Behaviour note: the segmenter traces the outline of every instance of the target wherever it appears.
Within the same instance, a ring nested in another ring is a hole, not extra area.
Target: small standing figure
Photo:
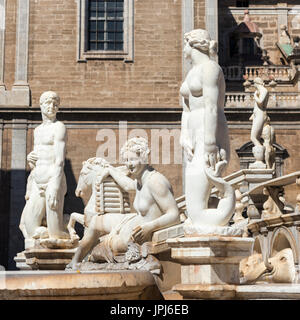
[[[291,39],[286,25],[282,24],[280,27],[281,33],[279,39],[279,43],[284,44],[291,44]]]
[[[276,151],[274,146],[272,145],[276,142],[274,128],[270,125],[270,121],[269,116],[263,129],[262,134],[263,144],[265,148],[265,162],[267,166],[268,169],[274,169],[275,167],[275,158],[276,154],[275,151]]]
[[[250,168],[264,168],[267,166],[263,162],[264,160],[265,148],[261,141],[261,137],[264,126],[268,118],[266,110],[268,102],[269,95],[268,91],[265,87],[264,83],[262,79],[258,77],[254,79],[254,86],[256,90],[254,94],[255,103],[252,115],[249,120],[252,120],[251,136],[251,140],[254,145],[252,151],[256,160],[256,162],[251,165],[250,164]]]
[[[64,199],[67,189],[66,180],[64,172],[64,166],[66,142],[66,129],[64,124],[56,119],[56,115],[60,102],[60,98],[55,92],[47,91],[42,94],[40,98],[40,105],[42,116],[42,124],[37,127],[34,131],[34,150],[28,154],[27,159],[32,170],[28,180],[26,196],[26,204],[23,211],[21,219],[20,227],[25,238],[30,238],[39,239],[43,238],[54,239],[68,239],[69,235],[63,229],[63,211]],[[42,226],[42,222],[45,217],[47,227]]]

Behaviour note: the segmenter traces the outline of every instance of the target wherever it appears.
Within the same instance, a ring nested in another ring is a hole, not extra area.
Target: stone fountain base
[[[166,240],[171,249],[171,254],[172,258],[181,264],[181,283],[174,286],[173,289],[182,295],[184,299],[232,299],[235,295],[235,287],[240,283],[239,268],[239,264],[242,259],[249,256],[251,252],[254,240],[250,238],[234,237],[214,235],[198,235],[200,236],[186,237]]]
[[[120,271],[100,272],[50,271],[8,271],[4,272],[0,272],[0,300],[80,300],[84,299],[101,300],[124,300],[163,299],[155,283],[154,277],[150,272],[144,271]]]

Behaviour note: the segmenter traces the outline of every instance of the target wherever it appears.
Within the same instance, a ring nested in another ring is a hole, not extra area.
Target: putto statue
[[[66,129],[64,124],[56,119],[56,114],[58,110],[60,102],[60,98],[55,92],[47,91],[42,94],[40,98],[40,105],[42,116],[42,123],[34,131],[34,146],[33,151],[28,154],[27,158],[31,171],[27,184],[27,189],[25,198],[26,202],[21,218],[20,227],[25,239],[49,239],[49,241],[56,241],[56,239],[69,239],[69,234],[64,231],[63,214],[64,199],[67,189],[64,167],[66,143]]]
[[[254,96],[255,104],[253,109],[253,113],[249,120],[252,120],[251,137],[251,141],[253,142],[254,146],[252,150],[254,156],[257,161],[250,165],[250,168],[266,168],[266,166],[263,162],[265,159],[265,147],[261,141],[261,138],[264,126],[265,126],[268,120],[267,112],[266,110],[268,102],[269,95],[268,91],[265,87],[264,82],[261,78],[258,77],[254,79],[254,86],[256,89]]]
[[[118,168],[110,166],[104,168],[101,172],[97,179],[99,183],[105,180],[109,175],[126,192],[135,192],[135,197],[133,206],[137,213],[100,213],[92,217],[78,248],[71,262],[66,269],[77,269],[81,267],[79,264],[85,257],[97,244],[99,237],[106,235],[99,244],[99,249],[97,255],[102,257],[102,261],[113,263],[119,261],[117,257],[123,254],[132,262],[132,256],[140,256],[136,250],[136,244],[141,245],[146,242],[151,240],[152,233],[157,230],[179,223],[179,212],[173,193],[171,186],[167,179],[161,174],[148,165],[148,156],[150,152],[147,141],[143,138],[138,137],[128,140],[121,150],[121,155],[125,163],[132,178]],[[134,257],[134,262],[138,259]]]
[[[225,90],[225,82],[222,68],[212,59],[217,51],[217,43],[211,39],[206,30],[196,29],[184,35],[185,43],[184,52],[186,60],[191,58],[192,66],[180,88],[183,104],[180,142],[184,150],[186,158],[185,187],[186,206],[188,217],[186,225],[190,223],[195,227],[200,227],[201,232],[209,227],[223,226],[227,225],[233,213],[235,205],[235,194],[233,188],[221,178],[221,174],[228,162],[230,149],[227,123],[224,112]],[[208,200],[213,186],[217,187],[220,192],[224,195],[216,209],[208,209]]]

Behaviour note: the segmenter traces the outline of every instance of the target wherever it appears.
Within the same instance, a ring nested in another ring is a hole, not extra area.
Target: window
[[[94,0],[89,2],[88,15],[88,50],[123,50],[123,18],[124,0],[120,0],[98,1]]]
[[[85,61],[89,59],[115,59],[122,60],[129,62],[133,60],[133,0],[79,0],[79,43],[78,47],[79,51],[78,58],[79,61]]]
[[[249,0],[237,0],[236,3],[236,7],[249,7]]]

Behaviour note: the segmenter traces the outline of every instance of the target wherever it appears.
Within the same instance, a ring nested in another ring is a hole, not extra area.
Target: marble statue
[[[262,79],[258,77],[254,79],[254,86],[256,89],[254,96],[255,104],[253,109],[253,113],[249,120],[252,121],[251,136],[251,140],[254,145],[252,151],[256,160],[256,163],[251,164],[250,168],[264,168],[267,166],[263,163],[265,155],[265,148],[261,141],[261,137],[263,130],[264,126],[268,119],[266,109],[268,102],[269,95],[268,91],[265,87],[264,83]]]
[[[244,284],[252,284],[258,281],[263,281],[271,283],[292,283],[295,281],[296,275],[295,265],[292,251],[289,247],[278,252],[272,257],[266,260],[268,261],[263,261],[262,254],[258,253],[253,254],[247,258],[241,261],[240,266],[240,270],[241,282]]]
[[[152,233],[157,230],[180,222],[178,209],[171,186],[167,179],[161,174],[147,164],[148,155],[150,152],[147,141],[143,138],[139,137],[135,137],[127,141],[121,151],[121,155],[129,171],[130,177],[123,172],[111,166],[102,171],[99,181],[103,180],[110,175],[121,188],[127,192],[135,192],[135,197],[133,205],[137,213],[130,213],[122,214],[114,213],[98,214],[92,218],[82,240],[71,262],[66,269],[77,269],[79,264],[88,253],[97,243],[100,236],[104,236],[100,245],[102,249],[104,259],[108,262],[115,262],[114,257],[127,252],[129,243],[133,242],[141,245],[146,242],[151,240]]]
[[[129,197],[128,193],[124,192],[113,180],[110,176],[101,182],[103,170],[111,165],[104,159],[95,157],[83,162],[77,186],[75,192],[76,196],[80,197],[84,200],[88,199],[84,210],[84,214],[73,212],[70,216],[67,228],[72,239],[76,240],[78,237],[75,230],[75,223],[77,222],[81,224],[86,228],[88,227],[92,217],[98,214],[113,213],[130,213]],[[127,168],[124,166],[115,168],[119,170],[127,174]]]
[[[288,32],[288,29],[286,25],[282,24],[281,26],[280,24],[280,29],[281,31],[279,39],[279,43],[284,44],[291,44],[291,40],[290,36]]]
[[[66,180],[64,172],[64,166],[66,143],[66,129],[63,123],[56,119],[56,114],[58,110],[60,102],[60,98],[55,92],[47,91],[42,94],[40,98],[40,105],[42,116],[42,123],[34,131],[34,146],[33,151],[28,154],[27,158],[31,171],[27,183],[27,188],[25,197],[26,203],[21,217],[20,228],[24,235],[25,239],[38,239],[42,238],[55,239],[69,239],[69,234],[64,230],[63,211],[64,199],[67,189]]]
[[[270,125],[270,120],[268,116],[267,119],[262,131],[262,135],[261,136],[263,140],[263,145],[265,149],[264,159],[267,167],[269,169],[275,169],[275,163],[276,151],[274,146],[273,145],[276,141],[274,128]]]
[[[211,39],[207,31],[199,29],[184,34],[185,43],[184,52],[186,59],[192,60],[192,66],[180,88],[183,106],[180,143],[184,150],[186,160],[185,185],[186,206],[188,217],[186,224],[192,224],[196,226],[226,226],[232,216],[235,206],[235,193],[233,188],[220,177],[229,160],[230,149],[227,123],[224,112],[225,90],[225,82],[222,69],[213,59],[217,49],[217,43]],[[223,196],[216,209],[208,209],[208,200],[213,186],[216,186]]]

